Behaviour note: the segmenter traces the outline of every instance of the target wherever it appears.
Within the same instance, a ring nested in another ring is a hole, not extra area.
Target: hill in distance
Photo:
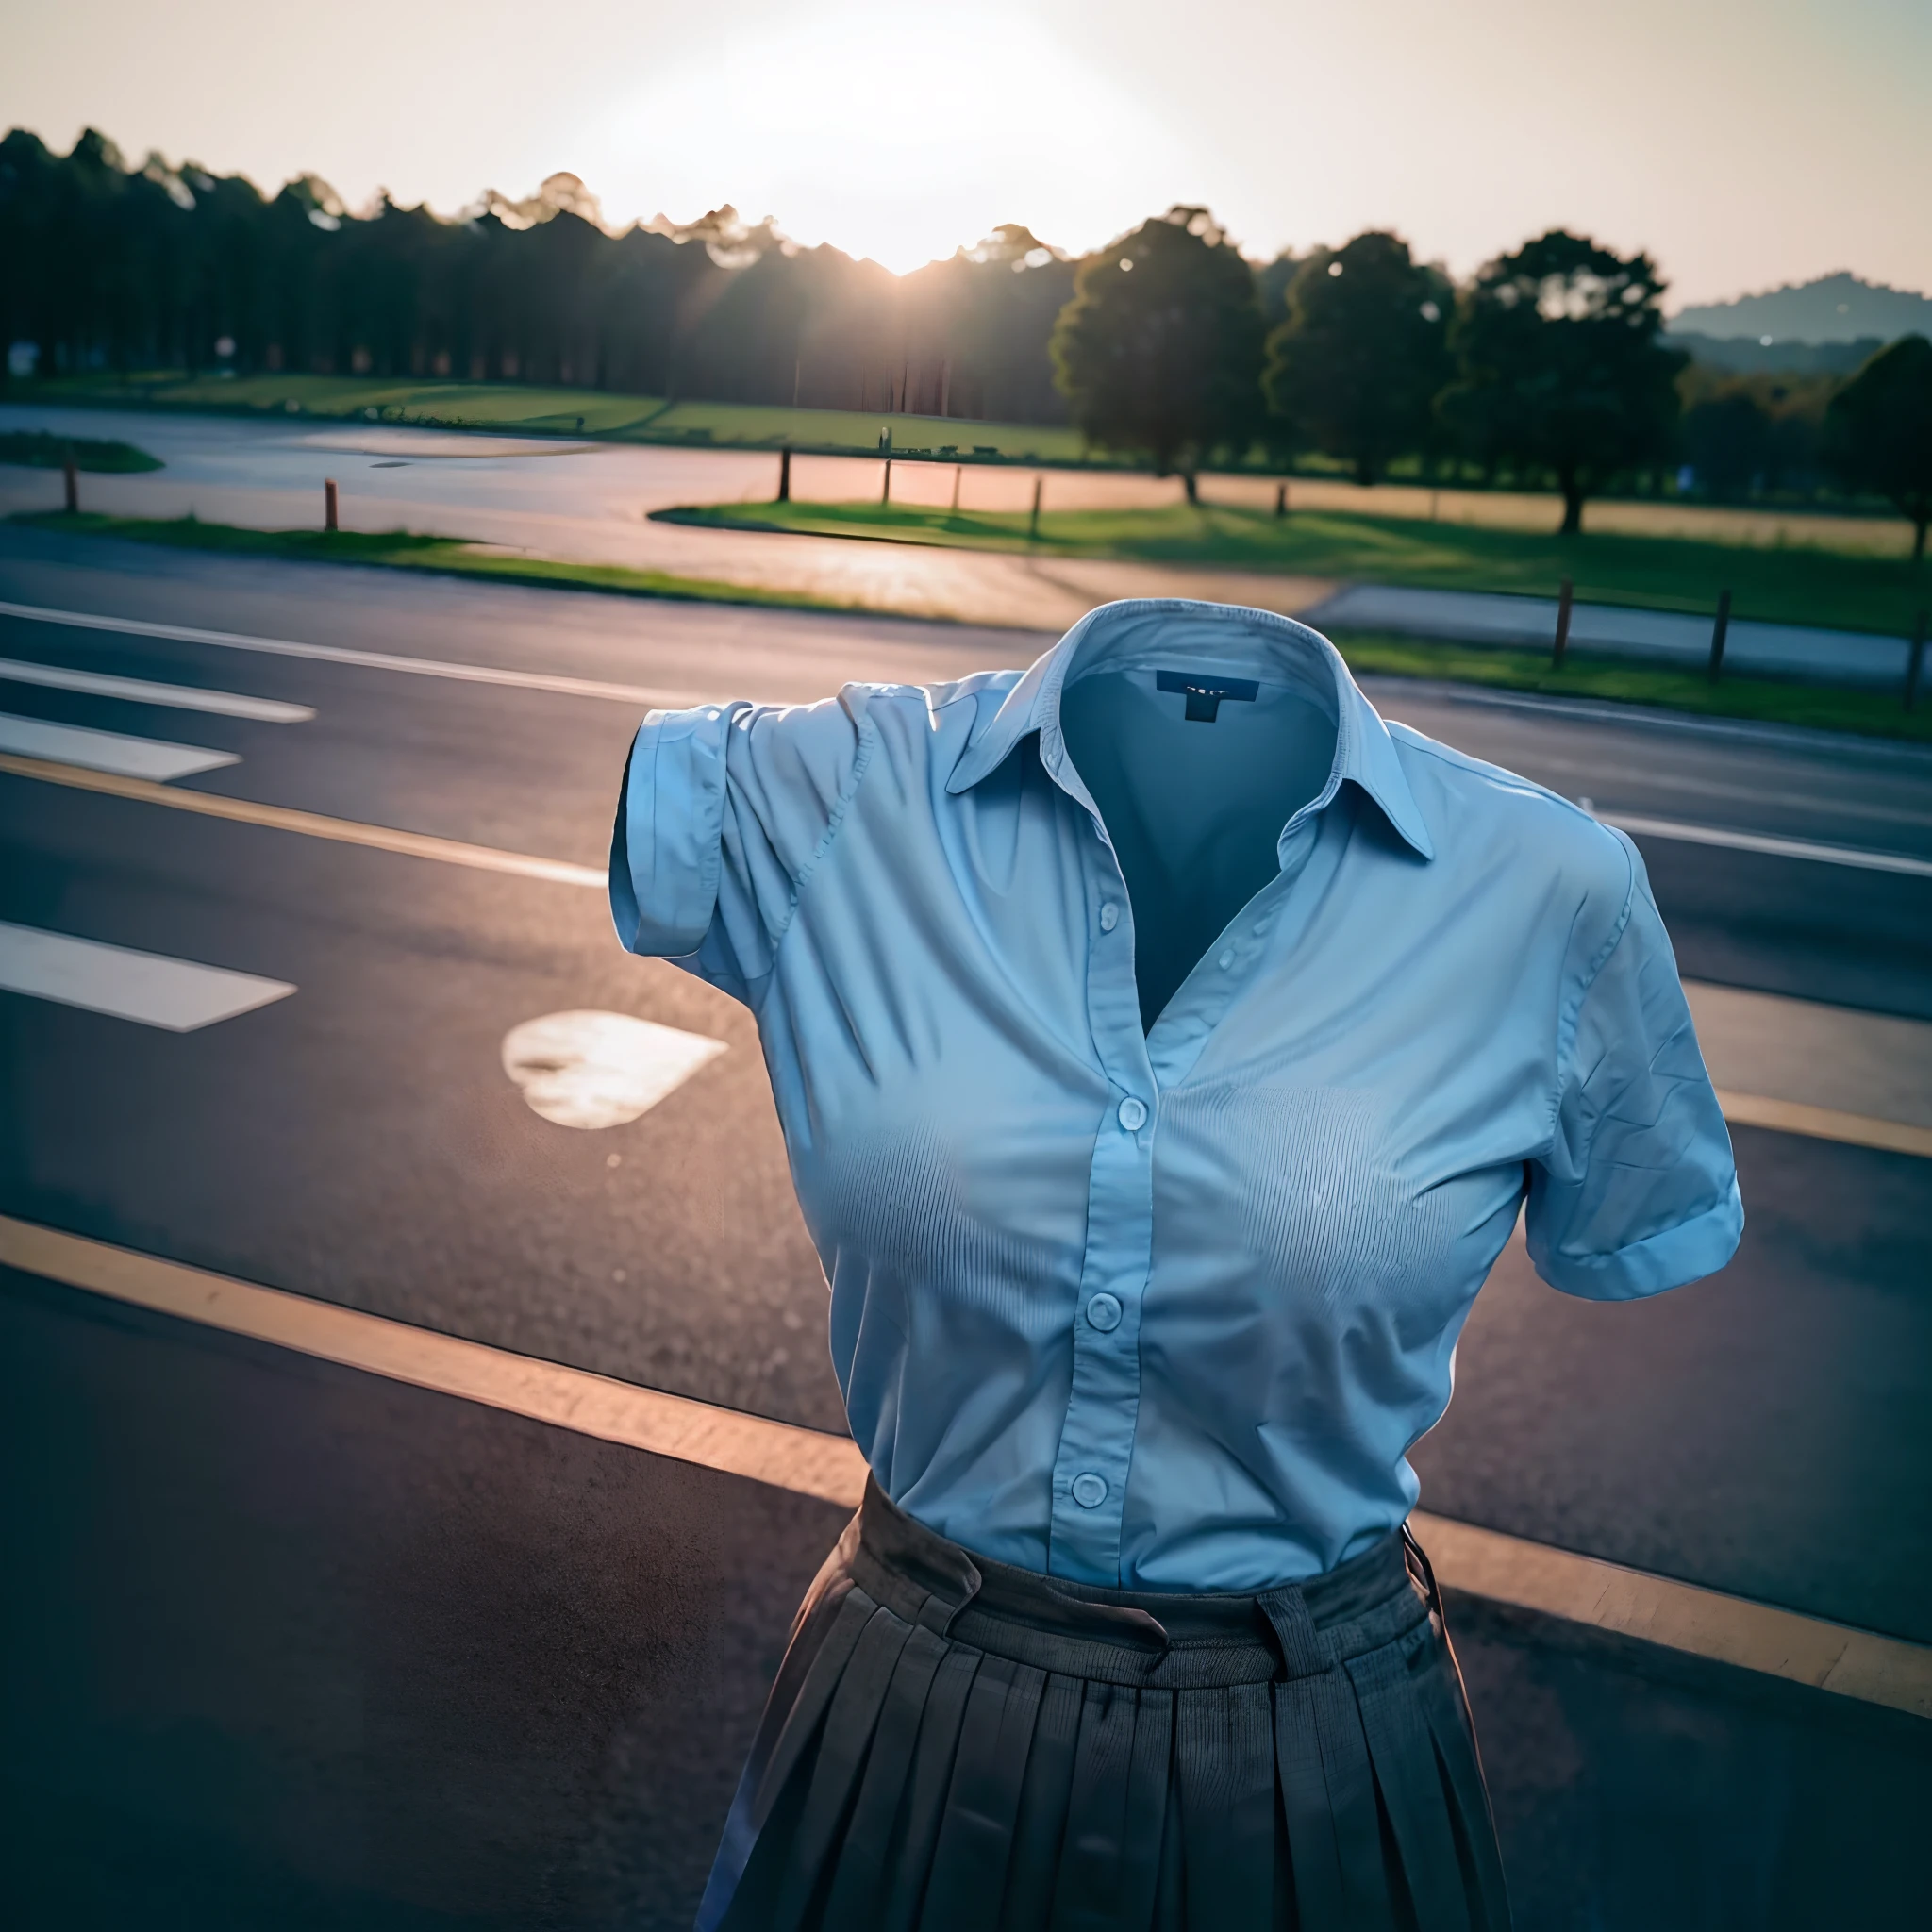
[[[1869,282],[1844,271],[1800,285],[1790,285],[1727,303],[1689,307],[1671,319],[1667,328],[1672,336],[1694,335],[1711,339],[1752,341],[1760,346],[1890,341],[1911,332],[1932,336],[1932,297]]]

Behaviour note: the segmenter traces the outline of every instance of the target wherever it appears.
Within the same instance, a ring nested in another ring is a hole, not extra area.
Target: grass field
[[[895,457],[915,453],[954,460],[1078,465],[1088,461],[1078,433],[1069,428],[876,413],[645,398],[593,391],[506,384],[264,374],[246,377],[142,375],[54,378],[10,391],[10,399],[42,403],[151,408],[327,420],[357,420],[727,449],[775,449],[784,443],[815,454],[877,455],[883,430],[891,430]]]
[[[399,568],[540,587],[575,589],[642,597],[850,612],[863,608],[809,595],[622,567],[543,558],[489,550],[456,540],[401,531],[381,533],[305,529],[270,530],[203,522],[192,517],[165,520],[53,512],[20,515],[8,521],[39,528],[149,542],[177,548],[247,556]]]
[[[93,473],[123,474],[150,472],[164,467],[158,458],[123,441],[62,437],[41,431],[0,431],[0,464],[58,469],[71,458],[78,470]]]
[[[1552,596],[1567,575],[1580,602],[1709,612],[1723,588],[1732,589],[1736,617],[1903,635],[1918,608],[1932,599],[1932,569],[1914,570],[1908,560],[1839,554],[1809,547],[1748,547],[1675,538],[1588,534],[1578,537],[1326,511],[1298,511],[1278,519],[1266,509],[1212,505],[1158,509],[1047,511],[1032,541],[1025,512],[958,512],[914,506],[796,502],[706,507],[659,513],[679,522],[971,548],[1212,565],[1385,584]]]
[[[1701,676],[1572,654],[1558,672],[1539,653],[1470,647],[1366,631],[1338,633],[1333,641],[1357,671],[1467,683],[1932,742],[1932,702],[1908,714],[1890,696],[1731,676],[1714,685]],[[405,569],[540,587],[642,597],[853,612],[859,608],[811,597],[658,573],[503,554],[448,540],[405,532],[379,533],[259,530],[187,519],[155,520],[43,512],[12,520],[41,528],[139,541],[194,550]]]

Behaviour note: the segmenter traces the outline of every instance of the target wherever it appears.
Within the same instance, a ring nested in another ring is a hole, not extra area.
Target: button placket
[[[1106,1113],[1097,1120],[1090,1174],[1086,1246],[1072,1336],[1074,1364],[1067,1409],[1053,1474],[1047,1570],[1074,1580],[1110,1584],[1118,1582],[1122,1516],[1135,1434],[1140,1389],[1139,1322],[1152,1242],[1152,1168],[1158,1093],[1141,1020],[1133,969],[1131,912],[1115,856],[1104,836],[1082,843],[1092,927],[1107,937],[1088,948],[1088,1013],[1101,1070],[1109,1086]]]

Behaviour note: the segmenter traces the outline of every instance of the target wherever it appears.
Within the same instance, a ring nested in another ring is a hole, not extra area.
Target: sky
[[[333,0],[316,8],[232,0],[68,0],[11,10],[0,79],[0,125],[27,126],[62,152],[91,124],[137,159],[153,151],[275,187],[312,170],[358,208],[378,192],[451,213],[491,189],[519,199],[557,170],[580,175],[614,227],[661,212],[683,222],[726,201],[808,244],[827,242],[903,273],[1011,221],[1074,253],[1095,246],[1175,202],[1206,204],[1257,258],[1389,226],[1458,275],[1555,225],[1657,258],[1678,305],[1726,299],[1846,268],[1873,281],[1932,291],[1932,4],[1920,0],[1097,0],[940,6],[854,0],[578,0],[556,12],[517,0]]]

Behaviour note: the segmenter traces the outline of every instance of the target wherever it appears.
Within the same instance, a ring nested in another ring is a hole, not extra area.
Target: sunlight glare
[[[608,219],[648,218],[660,209],[684,222],[728,199],[747,220],[774,213],[786,234],[808,245],[828,241],[902,274],[988,232],[999,221],[1024,221],[1046,241],[1078,249],[1092,245],[1186,194],[1204,171],[1200,158],[1145,106],[1075,57],[1037,23],[1017,15],[947,14],[874,5],[840,8],[666,69],[641,87],[593,131],[591,163]]]

